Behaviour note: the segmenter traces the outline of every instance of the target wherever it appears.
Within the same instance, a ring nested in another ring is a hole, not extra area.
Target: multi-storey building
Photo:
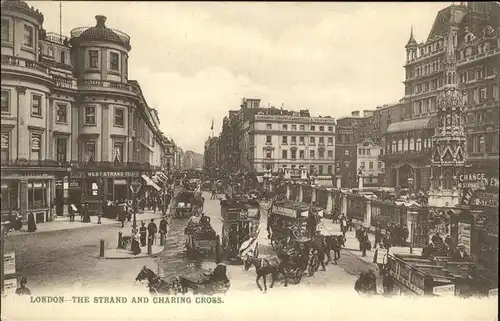
[[[439,11],[426,41],[419,44],[415,40],[412,29],[406,48],[407,57],[406,62],[405,96],[402,101],[401,110],[401,123],[389,126],[384,141],[387,153],[385,157],[388,179],[392,186],[405,185],[408,178],[413,182],[412,187],[427,189],[430,185],[429,177],[430,173],[429,163],[432,144],[431,138],[437,125],[436,114],[436,97],[447,81],[443,67],[447,48],[453,46],[457,65],[457,80],[460,89],[465,95],[467,111],[465,126],[467,133],[467,143],[468,161],[476,170],[498,178],[498,131],[500,102],[499,98],[500,82],[500,5],[496,3],[472,3],[452,5]]]
[[[373,143],[370,139],[366,139],[361,143],[357,143],[357,157],[358,179],[362,179],[362,187],[368,187],[381,186],[383,182],[384,167],[384,163],[380,160],[380,155],[383,155],[382,147],[377,144]]]
[[[138,83],[128,79],[128,57],[131,47],[129,38],[125,33],[105,27],[106,17],[96,16],[97,24],[93,27],[78,28],[71,31],[71,39],[45,31],[42,26],[44,18],[42,13],[21,1],[4,1],[1,5],[1,73],[1,108],[2,212],[19,211],[25,219],[27,212],[33,212],[38,222],[50,220],[54,215],[62,215],[66,210],[65,203],[78,202],[84,197],[101,197],[105,200],[131,197],[127,186],[132,180],[151,173],[160,163],[161,147],[157,145],[160,140],[157,113],[147,105]]]
[[[359,125],[360,115],[359,111],[353,111],[349,117],[342,117],[337,120],[335,152],[335,164],[336,186],[340,188],[354,188],[358,186],[356,177],[357,173],[357,144],[359,140]]]
[[[184,153],[183,149],[176,145],[175,147],[174,156],[174,168],[179,171],[183,170],[184,168]]]
[[[205,172],[211,175],[215,175],[215,174],[219,168],[219,137],[209,137],[205,143],[204,149],[203,164],[203,168]]]
[[[316,176],[325,176],[330,182],[334,174],[335,144],[335,119],[328,117],[311,117],[308,110],[290,111],[273,107],[260,108],[260,99],[251,99],[243,98],[240,110],[229,112],[229,116],[224,118],[221,133],[218,140],[219,155],[218,160],[222,170],[233,172],[241,171],[258,175],[276,175],[280,172],[287,173],[292,177],[302,177],[301,172]]]
[[[268,110],[262,110],[252,117],[248,122],[250,142],[253,152],[250,159],[249,164],[254,172],[262,174],[268,171],[276,173],[290,169],[292,172],[304,170],[311,175],[328,175],[333,176],[334,172],[335,146],[335,119],[328,117],[311,117],[307,111],[296,112],[281,110],[279,115],[270,114]]]
[[[161,141],[163,148],[164,152],[162,160],[162,169],[168,172],[172,171],[174,169],[175,157],[175,147],[176,149],[175,142],[171,139],[170,139],[163,135]]]

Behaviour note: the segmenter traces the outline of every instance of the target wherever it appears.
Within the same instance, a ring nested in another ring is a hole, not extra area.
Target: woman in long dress
[[[134,255],[137,255],[141,253],[140,243],[140,235],[138,231],[133,231],[135,232],[132,238],[132,250]]]
[[[33,213],[31,211],[28,215],[28,232],[35,232],[37,229],[35,218]]]

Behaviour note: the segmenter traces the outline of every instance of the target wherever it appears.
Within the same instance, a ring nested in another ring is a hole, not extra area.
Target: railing
[[[5,55],[1,55],[1,64],[4,65],[8,65],[29,68],[27,69],[31,69],[44,73],[49,74],[49,68],[40,63],[36,61],[30,60],[23,58]]]
[[[72,30],[71,30],[70,34],[72,38],[74,38],[78,37],[84,32],[88,29],[94,27],[79,27]],[[105,27],[107,28],[106,29],[110,30],[117,34],[124,42],[129,43],[130,41],[130,36],[123,32],[119,30]]]
[[[48,160],[50,159],[42,160],[35,160],[20,158],[16,159],[2,159],[1,161],[1,165],[4,166],[11,166],[34,167],[69,167],[71,163],[67,162],[59,162],[55,160]]]
[[[82,81],[78,81],[78,87],[82,89],[89,89],[93,87],[97,87],[110,88],[122,90],[130,92],[137,94],[140,94],[140,92],[135,86],[128,83],[117,82],[104,80],[80,80]]]
[[[54,82],[55,86],[62,88],[72,89],[76,90],[77,89],[77,85],[76,80],[53,75],[52,77]]]
[[[496,48],[494,48],[489,50],[489,51],[474,55],[470,56],[460,60],[458,60],[457,65],[459,65],[474,61],[480,59],[484,57],[495,55],[495,54],[500,53],[500,47]]]

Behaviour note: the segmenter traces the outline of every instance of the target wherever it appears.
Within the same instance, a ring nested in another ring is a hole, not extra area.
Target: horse
[[[255,267],[256,275],[256,283],[260,290],[266,292],[267,290],[267,275],[271,274],[271,281],[270,288],[272,288],[276,279],[278,278],[282,264],[282,260],[276,256],[271,257],[267,258],[259,258],[254,256],[250,256],[246,255],[243,259],[245,272],[247,271],[253,266]],[[264,290],[262,288],[259,282],[260,278],[263,278]],[[285,277],[285,286],[287,285],[286,276],[284,273],[282,273]]]
[[[147,279],[148,281],[148,285],[150,294],[156,295],[163,294],[173,294],[184,293],[187,291],[187,287],[181,284],[181,280],[177,278],[170,284],[166,282],[158,276],[150,269],[146,266],[143,267],[135,279],[135,281],[141,281]]]

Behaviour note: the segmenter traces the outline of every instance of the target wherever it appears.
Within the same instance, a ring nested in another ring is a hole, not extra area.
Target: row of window
[[[333,166],[331,165],[326,166],[322,165],[309,165],[309,174],[313,175],[314,174],[333,174]],[[290,168],[293,170],[298,169],[306,169],[308,165],[300,165],[292,164]],[[288,167],[289,166],[285,164],[278,170],[283,171],[285,171]],[[271,171],[273,167],[272,165],[266,165],[266,170]]]
[[[289,143],[288,136],[282,136],[281,143],[282,145],[286,145]],[[290,139],[290,144],[292,145],[296,145],[297,143],[297,136],[291,136]],[[311,145],[315,145],[316,143],[316,137],[309,137],[309,144]],[[325,143],[325,137],[318,137],[318,144],[320,145],[324,145]],[[299,145],[305,145],[305,137],[303,136],[299,136]],[[266,139],[266,144],[272,144],[272,136],[267,134]],[[327,144],[331,146],[333,145],[333,137],[327,137]]]
[[[37,94],[31,94],[31,116],[36,117],[43,117],[42,108],[42,96]],[[68,120],[68,104],[56,103],[56,123],[67,124]],[[96,125],[96,106],[86,106],[84,109],[84,125]],[[125,109],[123,108],[115,107],[113,111],[114,119],[113,123],[115,127],[123,127],[125,122]],[[10,92],[6,90],[1,90],[1,110],[2,114],[10,114]]]
[[[99,50],[90,50],[88,51],[89,61],[89,67],[92,68],[99,68],[100,66],[99,61],[100,63],[100,54]],[[120,70],[120,57],[119,53],[115,52],[110,52],[109,59],[109,69],[112,70],[119,72]]]
[[[297,150],[290,150],[290,158],[293,159],[297,159]],[[310,150],[309,153],[309,159],[315,159],[316,157],[316,151],[314,150]],[[325,159],[325,151],[320,150],[319,152],[318,150],[318,159]],[[303,150],[299,150],[298,157],[300,159],[305,159],[305,151]],[[272,151],[267,150],[265,154],[265,158],[268,159],[272,159]],[[288,150],[282,150],[282,159],[288,159]],[[333,159],[333,150],[329,150],[328,149],[327,154],[328,159]]]
[[[282,124],[281,126],[281,130],[283,130],[287,131],[289,127],[288,124]],[[293,131],[297,131],[297,125],[294,124],[290,126],[290,130]],[[266,130],[272,130],[273,128],[273,124],[266,124]],[[306,129],[305,125],[299,125],[299,130],[301,131],[305,131]],[[310,125],[309,128],[310,131],[316,131],[316,126],[314,125]],[[325,126],[317,126],[320,132],[324,132],[325,130]],[[327,126],[327,128],[329,132],[333,132],[335,127],[331,126]]]
[[[425,139],[417,138],[416,140],[413,138],[405,138],[404,140],[400,139],[396,141],[394,139],[391,143],[387,143],[386,149],[388,153],[396,153],[408,151],[420,151],[423,149],[432,148],[432,142],[431,138],[423,138]]]
[[[38,181],[28,181],[27,186],[27,192],[28,210],[31,210],[48,208],[48,201],[49,185],[47,181]],[[1,209],[4,210],[19,209],[20,202],[19,197],[20,186],[18,181],[9,181],[1,185],[1,198],[2,196]]]
[[[435,60],[425,64],[414,67],[414,69],[408,69],[407,72],[407,79],[410,79],[414,77],[418,77],[426,75],[435,72],[440,71],[440,62],[439,60]]]
[[[499,142],[498,131],[493,133],[479,134],[473,135],[468,137],[468,152],[474,153],[495,152],[499,152]]]
[[[29,160],[42,160],[42,148],[43,144],[42,139],[42,133],[30,132]],[[62,137],[57,137],[55,143],[56,150],[55,151],[55,160],[59,162],[64,162],[68,160],[68,138]],[[96,162],[96,141],[89,141],[91,140],[83,142],[83,157],[80,158],[86,162]],[[8,161],[11,157],[10,152],[10,141],[9,132],[1,132],[1,158],[2,162]],[[122,162],[123,160],[124,143],[115,141],[113,144],[113,162]]]
[[[23,45],[29,47],[33,48],[34,46],[34,29],[32,26],[25,24],[24,27],[24,38]],[[10,41],[10,21],[7,19],[1,19],[1,41],[11,42]]]
[[[370,156],[371,154],[372,148],[359,148],[358,151],[358,155],[363,155]],[[383,150],[381,148],[380,150],[380,154],[383,154]],[[372,155],[375,156],[377,155]]]
[[[366,169],[365,163],[368,163],[368,169],[382,169],[384,167],[382,162],[380,162],[380,161],[376,163],[372,161],[367,162],[361,161],[360,163],[360,167],[364,169]],[[377,166],[379,167],[374,167],[375,164],[379,165]]]

